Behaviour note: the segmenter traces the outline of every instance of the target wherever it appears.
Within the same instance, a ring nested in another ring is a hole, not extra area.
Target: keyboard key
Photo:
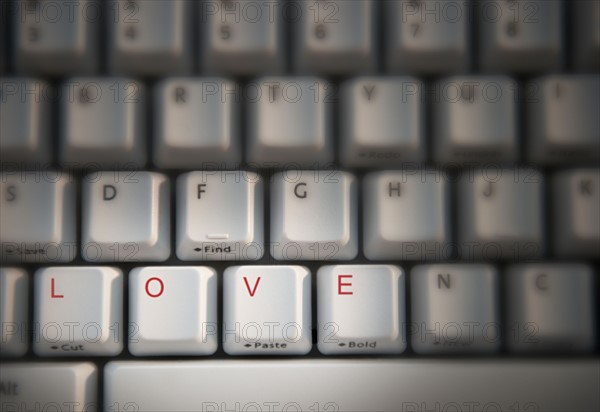
[[[553,180],[554,240],[554,251],[558,256],[567,257],[593,257],[600,258],[600,206],[600,169],[576,169],[574,170],[560,171],[555,175]]]
[[[404,273],[399,267],[390,265],[338,265],[321,267],[317,273],[318,341],[319,352],[326,355],[347,354],[388,354],[401,353],[406,349],[405,321],[406,323],[405,306]]]
[[[252,2],[228,0],[226,1],[205,1],[200,3],[200,65],[204,73],[240,75],[244,76],[255,75],[267,75],[279,74],[284,70],[285,62],[285,34],[283,24],[288,12],[292,15],[296,8],[280,2],[265,1],[261,0]]]
[[[170,255],[170,197],[169,182],[165,175],[151,172],[131,171],[133,172],[104,172],[87,175],[83,180],[82,209],[82,238],[81,255],[88,262],[107,262],[118,261],[125,262],[154,261],[165,261]]]
[[[358,237],[357,184],[354,176],[348,173],[339,171],[289,171],[276,173],[272,178],[271,197],[271,255],[278,260],[350,260],[356,257],[358,252]]]
[[[216,322],[217,310],[217,276],[215,270],[207,267],[160,267],[135,268],[130,272],[129,283],[129,351],[137,356],[156,355],[211,355],[217,350],[217,326]]]
[[[452,254],[450,242],[450,202],[447,178],[442,172],[434,170],[408,170],[393,172],[394,171],[377,172],[366,175],[362,188],[364,201],[364,226],[363,239],[365,256],[371,260],[433,260],[450,259]]]
[[[29,306],[28,289],[29,280],[25,271],[17,268],[0,268],[0,332],[1,356],[21,356],[26,353],[28,346],[28,310]]]
[[[333,89],[332,85],[316,78],[304,77],[290,78],[275,77],[261,79],[245,87],[248,104],[248,124],[247,161],[255,167],[309,167],[314,168],[323,167],[333,161],[333,122],[331,108]]]
[[[155,94],[154,164],[162,168],[179,169],[238,169],[241,161],[241,140],[239,104],[240,90],[234,82],[219,78],[206,78],[198,79],[172,78],[161,81],[154,89]]]
[[[2,260],[30,262],[68,262],[74,259],[76,255],[75,184],[71,175],[58,171],[38,170],[29,172],[23,171],[1,173],[0,178],[0,239]]]
[[[190,73],[192,68],[192,31],[191,20],[193,3],[186,0],[156,0],[150,1],[130,0],[108,1],[107,32],[107,55],[109,72],[120,75],[124,74],[147,75],[151,76],[181,74]]]
[[[123,349],[122,303],[123,275],[119,269],[108,267],[52,267],[38,270],[35,274],[34,283],[34,352],[39,356],[80,356],[117,356]]]
[[[335,74],[361,74],[374,72],[377,64],[376,45],[375,2],[368,0],[342,1],[337,0],[324,2],[305,0],[299,0],[297,4],[298,17],[295,22],[294,43],[294,64],[296,72],[310,74],[316,73]]]
[[[243,171],[206,171],[202,172],[192,172],[179,176],[177,184],[177,257],[182,260],[202,261],[213,260],[258,260],[263,256],[265,247],[263,239],[263,184],[260,176],[253,172]]]
[[[569,2],[569,6],[573,8],[572,17],[573,36],[572,40],[573,54],[573,64],[575,68],[584,71],[596,71],[600,70],[600,3],[595,0],[579,0],[574,2]]]
[[[421,81],[411,77],[393,77],[387,78],[363,77],[348,81],[341,86],[340,155],[342,165],[349,167],[391,168],[398,168],[402,162],[421,162],[425,160],[425,119],[423,85]]]
[[[590,352],[595,346],[594,286],[595,276],[589,266],[577,264],[554,264],[537,265],[516,265],[509,267],[507,275],[507,307],[508,311],[507,326],[507,340],[510,351],[522,353],[565,352]]]
[[[498,276],[496,269],[490,265],[465,265],[442,264],[438,265],[420,265],[413,268],[411,275],[412,322],[409,326],[409,333],[413,350],[419,354],[464,353],[492,353],[498,350],[501,342],[499,321]]]
[[[239,360],[162,361],[109,362],[104,369],[105,410],[110,405],[134,405],[141,411],[163,411],[234,410],[308,410],[332,411],[383,412],[411,411],[462,410],[508,410],[516,404],[523,410],[523,404],[540,411],[561,411],[596,412],[600,406],[598,395],[600,361],[596,358],[584,359],[554,359],[547,362],[529,359],[503,359],[463,359],[403,359],[399,358],[377,359],[273,359]]]
[[[480,66],[484,71],[497,73],[503,71],[528,73],[560,70],[563,66],[562,57],[562,44],[564,32],[562,23],[563,7],[562,1],[530,0],[484,0],[479,2],[479,39]]]
[[[543,176],[535,169],[508,169],[488,168],[465,171],[460,179],[457,193],[458,203],[458,238],[462,259],[470,260],[518,260],[539,258],[543,255],[545,247],[543,227],[544,217]]]
[[[13,19],[13,53],[15,70],[20,73],[39,74],[56,76],[73,75],[88,75],[97,72],[99,64],[99,24],[102,14],[102,4],[96,0],[60,1],[42,1],[20,0],[16,3],[16,9],[12,11],[16,15]]]
[[[0,160],[3,165],[3,170],[14,168],[38,168],[47,166],[51,159],[51,129],[50,125],[51,113],[51,102],[54,97],[50,86],[45,82],[28,78],[5,78],[0,80]]]
[[[0,399],[0,410],[7,411],[62,410],[79,411],[94,411],[100,409],[97,400],[97,367],[91,363],[22,363],[6,364],[2,363],[0,374],[2,381],[3,395]]]
[[[145,134],[145,94],[143,86],[135,81],[123,78],[74,78],[63,83],[61,90],[61,163],[71,168],[112,169],[135,169],[142,168],[146,161]]]
[[[512,79],[502,76],[473,76],[448,78],[437,83],[434,90],[433,117],[433,156],[435,161],[441,163],[475,164],[490,163],[515,163],[518,157],[517,134],[517,85]]]
[[[585,162],[595,166],[600,162],[600,126],[598,120],[598,113],[600,113],[600,77],[596,75],[583,75],[575,76],[557,75],[536,79],[528,85],[527,100],[527,106],[529,117],[527,134],[528,140],[528,156],[530,161],[550,165],[554,165],[571,163],[578,164]]]
[[[223,349],[230,355],[302,355],[308,353],[312,346],[311,313],[311,278],[309,270],[300,266],[234,266],[226,269],[223,275]]]
[[[422,74],[437,74],[460,73],[467,71],[470,65],[470,47],[469,36],[472,7],[472,3],[465,1],[450,1],[428,0],[400,1],[385,1],[384,6],[386,22],[386,63],[388,72],[396,72]]]

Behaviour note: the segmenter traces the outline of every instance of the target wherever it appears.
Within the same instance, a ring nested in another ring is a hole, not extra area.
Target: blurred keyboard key
[[[1,257],[3,261],[42,262],[68,262],[73,260],[77,253],[76,241],[75,182],[73,177],[61,171],[48,170],[18,171],[0,174],[0,235]]]
[[[119,172],[104,171],[85,176],[82,185],[82,236],[81,255],[88,262],[115,262],[165,261],[170,255],[170,197],[169,182],[166,176],[158,173],[137,171]]]
[[[533,169],[500,169],[495,166],[483,169],[469,169],[464,171],[460,178],[457,195],[458,203],[458,240],[461,251],[461,258],[469,261],[476,260],[522,260],[542,257],[545,249],[545,235],[543,228],[545,205],[543,192],[544,182],[541,173]]]
[[[214,269],[206,267],[169,267],[161,266],[136,268],[130,272],[129,281],[129,351],[137,356],[158,355],[211,355],[217,350],[218,342],[216,316],[217,316],[217,275]]]
[[[479,9],[479,49],[481,69],[487,72],[499,73],[503,71],[524,73],[543,72],[550,72],[560,70],[563,66],[563,48],[562,44],[564,33],[562,18],[564,12],[562,0],[483,0],[478,3]]]
[[[365,176],[362,188],[364,198],[363,239],[365,256],[371,260],[446,260],[451,258],[450,207],[449,189],[445,174],[440,171],[427,169],[415,170],[406,170],[400,171],[388,171],[371,173]]]
[[[4,386],[3,395],[0,399],[0,410],[7,411],[64,410],[75,411],[95,411],[99,409],[99,403],[97,398],[98,378],[97,367],[92,363],[72,363],[26,363],[2,364],[0,372]]]
[[[600,257],[600,169],[579,169],[560,171],[555,174],[553,181],[553,207],[554,215],[553,226],[554,252],[560,257]]]
[[[247,85],[244,89],[247,103],[247,115],[248,133],[246,161],[254,167],[289,168],[323,168],[329,166],[333,159],[333,121],[332,106],[335,91],[333,85],[312,77],[283,78],[278,77],[260,79]]]
[[[596,0],[578,0],[569,2],[569,6],[573,8],[572,15],[573,39],[572,37],[573,57],[573,65],[575,69],[582,71],[600,71],[600,3]]]
[[[109,72],[118,75],[136,75],[149,76],[183,74],[191,72],[193,62],[192,55],[192,29],[191,20],[193,3],[187,0],[154,0],[150,1],[138,0],[115,0],[108,2],[107,29],[107,55]]]
[[[123,275],[120,269],[109,267],[51,267],[39,269],[34,275],[34,351],[38,356],[59,357],[113,356],[122,352],[124,335],[123,320]]]
[[[533,162],[548,165],[573,164],[589,163],[594,166],[600,162],[600,124],[598,118],[600,111],[600,76],[596,75],[578,75],[574,76],[562,75],[550,76],[536,79],[527,85],[526,96],[528,115],[527,129],[528,159]]]
[[[209,171],[190,172],[179,176],[177,183],[177,257],[181,260],[199,261],[232,260],[259,260],[265,253],[264,237],[263,184],[260,176],[253,172],[245,171]]]
[[[25,354],[27,350],[29,342],[28,314],[30,305],[29,298],[29,282],[27,274],[24,270],[16,268],[0,268],[0,343],[2,356],[21,356]]]
[[[341,86],[340,111],[340,161],[345,167],[399,168],[403,162],[421,162],[425,160],[425,116],[423,83],[415,78],[409,77],[394,77],[386,78],[362,77],[347,81]]]
[[[471,77],[454,77],[439,81],[434,85],[433,108],[433,157],[436,162],[444,164],[454,163],[466,165],[493,163],[515,163],[518,158],[517,129],[518,125],[517,84],[510,78],[502,76],[475,76]]]
[[[384,10],[386,22],[385,41],[386,47],[387,71],[393,73],[434,74],[465,73],[470,66],[470,24],[472,20],[472,3],[468,1],[414,0],[410,1],[385,0],[384,5]]]
[[[401,354],[406,348],[405,319],[405,275],[399,267],[390,265],[337,265],[321,267],[317,273],[318,347],[321,353],[327,355],[350,354]]]
[[[65,1],[18,0],[13,11],[17,17],[13,19],[13,46],[14,66],[17,73],[38,74],[54,76],[77,75],[90,75],[98,71],[100,46],[99,37],[100,22],[102,15],[102,2],[91,0]]]
[[[274,174],[272,178],[270,211],[271,215],[271,255],[277,260],[352,260],[358,255],[358,222],[357,183],[355,177],[350,173],[334,170],[328,171],[288,170]]]
[[[517,353],[541,354],[545,352],[588,352],[594,349],[596,332],[593,300],[596,277],[589,266],[580,264],[544,264],[514,265],[507,269],[507,326],[506,336],[509,350]]]
[[[470,354],[495,353],[500,347],[501,340],[500,331],[499,290],[497,269],[490,265],[476,264],[472,265],[458,264],[439,264],[435,265],[418,265],[412,269],[410,283],[411,287],[412,315],[409,334],[413,350],[419,354]]]
[[[253,75],[272,75],[281,74],[285,68],[285,58],[286,38],[284,28],[284,20],[291,6],[285,2],[260,0],[251,2],[234,0],[220,1],[205,0],[199,3],[200,11],[200,67],[203,72],[209,74],[227,74],[248,76]]]
[[[45,168],[52,159],[51,132],[51,106],[57,100],[53,90],[47,82],[28,78],[7,78],[0,79],[0,160],[3,165],[3,170],[22,168]]]
[[[224,270],[223,277],[223,348],[228,355],[305,355],[312,349],[311,293],[311,274],[307,268],[300,266],[231,266]]]
[[[146,141],[145,90],[142,84],[134,80],[123,78],[74,78],[63,83],[61,89],[60,136],[60,160],[63,165],[73,168],[112,169],[141,169],[146,163]]]
[[[371,0],[335,1],[324,1],[298,0],[299,16],[298,21],[294,22],[294,32],[293,51],[294,67],[297,72],[303,74],[362,74],[374,72],[377,66],[375,8],[376,2]]]
[[[176,169],[232,169],[239,168],[242,159],[240,115],[241,97],[240,86],[228,80],[220,78],[202,78],[198,79],[170,78],[158,83],[154,90],[154,117],[155,121],[153,163],[161,168]]]

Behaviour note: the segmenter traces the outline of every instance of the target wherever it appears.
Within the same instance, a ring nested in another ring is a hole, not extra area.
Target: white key
[[[107,55],[109,72],[116,74],[155,75],[182,74],[191,72],[192,66],[192,31],[191,20],[193,3],[185,0],[155,0],[151,1],[129,0],[108,1],[107,32]]]
[[[342,1],[331,1],[323,2],[307,0],[298,0],[297,5],[298,16],[295,22],[294,43],[294,67],[300,73],[353,74],[374,72],[377,64],[376,43],[375,2],[368,0]]]
[[[300,266],[234,266],[226,269],[223,275],[223,348],[229,355],[300,355],[308,353],[312,347],[311,304],[311,278],[309,270]]]
[[[291,78],[274,77],[260,79],[245,87],[248,104],[248,136],[246,160],[251,164],[262,167],[323,167],[333,161],[332,100],[333,85],[316,78],[304,77]]]
[[[402,353],[406,347],[405,322],[406,322],[405,307],[404,273],[399,267],[390,265],[338,265],[321,267],[317,274],[318,342],[318,350],[325,355],[346,354],[393,354]]]
[[[347,172],[335,171],[291,171],[279,172],[273,176],[271,192],[271,255],[278,260],[350,260],[356,257],[358,252],[358,238],[357,185],[355,177]]]
[[[553,178],[553,189],[554,231],[553,235],[554,243],[554,251],[558,256],[567,257],[600,257],[600,205],[600,169],[576,169],[558,172]]]
[[[200,66],[205,73],[220,74],[225,73],[244,76],[264,74],[279,74],[284,70],[285,62],[285,36],[283,24],[287,17],[286,10],[293,14],[295,8],[281,2],[266,1],[262,0],[250,2],[242,1],[216,1],[206,0],[199,3],[200,13]]]
[[[221,78],[205,78],[199,79],[171,78],[158,83],[154,90],[155,99],[154,164],[162,168],[180,169],[184,168],[211,169],[238,169],[241,161],[241,139],[239,105],[240,91],[235,83]]]
[[[569,6],[573,8],[572,14],[573,40],[572,46],[574,67],[582,71],[596,71],[600,70],[600,3],[595,0],[577,0],[579,1],[569,2]]]
[[[75,183],[72,176],[62,172],[47,170],[41,171],[29,172],[24,171],[4,173],[0,174],[0,240],[2,260],[32,262],[69,262],[77,255],[76,239],[75,200]]]
[[[527,133],[528,143],[528,159],[533,162],[552,165],[570,163],[579,164],[584,161],[595,166],[600,160],[600,126],[598,120],[598,113],[600,113],[600,77],[596,75],[562,76],[557,75],[536,79],[528,85],[527,106],[529,117]]]
[[[364,197],[364,226],[363,239],[365,256],[371,260],[438,260],[451,258],[450,231],[450,202],[447,178],[444,173],[434,170],[413,170],[378,172],[368,174],[364,179],[363,189]]]
[[[469,77],[455,77],[442,80],[435,85],[433,101],[433,156],[435,161],[442,163],[476,164],[493,162],[498,163],[514,163],[518,155],[517,130],[517,83],[511,79],[503,76],[471,76]]]
[[[123,349],[122,300],[123,276],[120,270],[112,267],[52,267],[38,270],[34,278],[34,337],[33,344],[34,352],[39,356],[105,356],[118,355]]]
[[[441,358],[434,359],[389,357],[384,359],[363,358],[341,359],[253,359],[174,361],[125,361],[109,362],[104,370],[105,411],[112,405],[134,405],[141,411],[233,411],[238,410],[257,411],[308,411],[312,410],[327,411],[385,412],[412,411],[466,411],[503,410],[533,408],[540,411],[564,411],[597,412],[600,407],[598,395],[600,361],[595,357],[583,359],[547,359],[475,358],[465,357],[457,359]]]
[[[594,300],[597,295],[594,291],[594,274],[589,266],[578,264],[552,264],[516,265],[509,267],[507,274],[507,343],[510,351],[524,353],[541,353],[550,351],[563,352],[591,352],[595,346],[595,311]]]
[[[562,16],[564,12],[562,1],[528,0],[483,0],[478,3],[479,11],[479,50],[481,67],[484,71],[493,72],[527,72],[556,71],[562,68],[562,49],[563,33]]]
[[[170,197],[169,182],[166,176],[151,172],[106,172],[88,175],[83,179],[82,210],[82,237],[81,254],[86,261],[95,262],[127,261],[131,262],[146,261],[164,261],[170,256]]]
[[[441,74],[466,72],[470,65],[470,52],[469,31],[472,13],[472,3],[465,1],[447,1],[431,0],[399,1],[385,1],[386,32],[386,63],[388,72],[431,73]]]
[[[238,171],[219,171],[192,172],[179,176],[177,184],[177,257],[182,260],[204,261],[211,260],[258,260],[264,255],[263,230],[263,185],[261,177],[256,172]]]
[[[412,349],[419,354],[464,353],[492,353],[498,350],[501,342],[499,321],[498,276],[496,269],[490,265],[460,265],[445,264],[441,265],[418,265],[411,270],[411,279],[412,323],[408,326]]]
[[[106,168],[114,169],[118,168],[137,169],[143,167],[146,160],[145,137],[145,91],[141,83],[126,78],[75,78],[64,82],[61,89],[60,144],[60,161],[68,167],[101,169]]]
[[[215,270],[207,267],[161,267],[138,268],[131,270],[129,280],[129,351],[136,356],[155,355],[211,355],[216,351],[218,344],[216,317],[217,313],[217,276]]]
[[[78,411],[97,411],[99,406],[97,399],[97,367],[91,363],[17,363],[13,364],[2,364],[0,371],[3,395],[0,399],[0,411],[30,411],[35,410]]]
[[[341,86],[340,152],[341,162],[346,167],[396,168],[404,161],[421,162],[426,159],[424,130],[425,122],[423,87],[422,82],[412,77],[382,78],[364,77],[351,80]]]
[[[51,158],[51,151],[50,104],[53,98],[52,90],[47,82],[26,78],[5,78],[0,80],[0,160],[3,165],[2,169],[31,167],[38,168],[46,167]]]
[[[545,248],[545,241],[543,229],[544,216],[543,191],[543,176],[535,169],[507,169],[490,168],[465,171],[460,179],[458,189],[458,209],[459,213],[458,236],[459,246],[463,259],[474,260],[517,260],[535,258],[542,256]]]
[[[13,23],[13,45],[14,67],[17,72],[42,74],[46,75],[91,74],[98,70],[100,45],[99,40],[99,24],[103,12],[101,3],[96,0],[79,0],[75,2],[63,0],[55,1],[41,1],[19,0],[15,5]]]
[[[14,268],[0,268],[0,343],[2,356],[20,356],[24,355],[28,347],[28,306],[29,308],[28,287],[29,281],[25,270]]]

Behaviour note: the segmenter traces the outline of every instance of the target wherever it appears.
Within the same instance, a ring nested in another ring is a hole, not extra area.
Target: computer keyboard
[[[600,283],[600,0],[319,0],[305,1],[169,0],[0,0],[0,411],[600,411]]]

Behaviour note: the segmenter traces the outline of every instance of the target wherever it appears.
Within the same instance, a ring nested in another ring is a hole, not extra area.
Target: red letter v
[[[250,286],[246,277],[244,277],[244,281],[251,297],[253,297],[255,293],[261,278],[262,277],[258,277],[255,284],[253,289],[251,291]]]

